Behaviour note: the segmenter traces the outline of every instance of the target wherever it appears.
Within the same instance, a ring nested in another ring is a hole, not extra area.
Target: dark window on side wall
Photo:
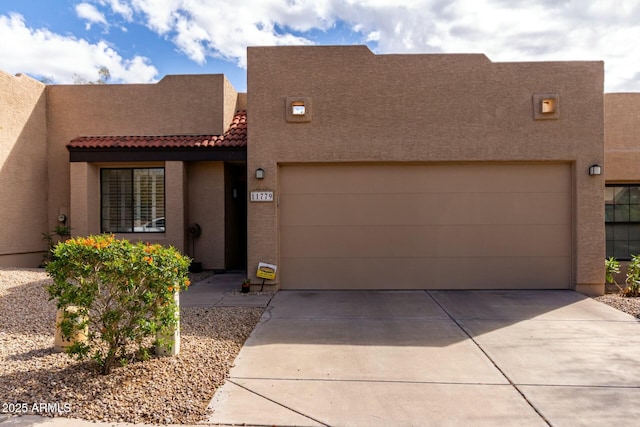
[[[605,188],[605,216],[606,238],[606,257],[614,257],[620,260],[629,260],[631,256],[640,254],[640,184],[633,184],[631,185],[607,185]]]
[[[125,232],[130,233],[165,232],[165,189],[164,168],[121,168],[117,169],[105,168],[101,170],[101,231],[114,233]]]

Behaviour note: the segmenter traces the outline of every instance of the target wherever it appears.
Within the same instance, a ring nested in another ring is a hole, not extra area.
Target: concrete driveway
[[[301,292],[284,291],[277,294],[240,353],[225,385],[218,390],[211,403],[211,423],[292,426],[378,426],[421,425],[526,426],[635,425],[640,417],[640,323],[630,316],[571,291],[511,291]]]

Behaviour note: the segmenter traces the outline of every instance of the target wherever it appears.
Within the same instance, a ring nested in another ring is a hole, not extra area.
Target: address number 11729
[[[273,202],[274,200],[274,195],[272,191],[251,191],[251,196],[250,200],[253,202]]]

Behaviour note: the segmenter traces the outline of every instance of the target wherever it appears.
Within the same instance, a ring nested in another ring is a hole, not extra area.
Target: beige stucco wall
[[[605,162],[603,170],[607,182],[618,183],[640,183],[640,93],[611,93],[604,95],[605,137]]]
[[[188,165],[188,198],[189,226],[195,223],[200,225],[202,232],[201,236],[195,239],[195,261],[203,262],[203,269],[225,269],[225,228],[224,215],[214,214],[220,212],[224,212],[225,195],[224,176],[224,162],[193,162]],[[193,259],[191,237],[187,236],[187,252]]]
[[[42,233],[50,231],[53,227],[49,227],[47,221],[47,163],[46,106],[45,85],[24,75],[12,76],[0,71],[0,225],[0,266],[36,267],[41,262],[46,246],[42,239]]]
[[[70,211],[73,217],[73,225],[72,234],[76,236],[82,236],[100,233],[100,169],[98,165],[92,163],[82,162],[74,162],[70,164]]]
[[[257,47],[248,49],[248,106],[251,123],[248,129],[248,189],[267,188],[278,194],[278,164],[309,162],[406,162],[561,161],[571,163],[573,184],[573,285],[579,289],[601,288],[603,283],[604,229],[602,198],[603,177],[590,177],[587,172],[589,165],[604,162],[603,91],[603,62],[494,63],[482,55],[374,55],[364,46],[336,47]],[[248,208],[249,270],[260,261],[278,263],[278,223],[276,203],[250,203]],[[533,120],[533,95],[548,93],[559,94],[560,119],[556,120]],[[286,97],[309,97],[312,107],[312,121],[305,123],[290,123],[285,120]],[[256,180],[252,172],[260,166],[267,172],[264,180]]]
[[[120,85],[57,85],[48,87],[49,187],[49,222],[54,225],[60,212],[68,213],[73,236],[99,232],[99,167],[107,164],[70,164],[66,145],[77,136],[116,135],[223,134],[233,118],[238,97],[236,92],[223,75],[182,75],[178,76],[168,76],[156,84]],[[166,167],[167,235],[121,235],[123,237],[153,241],[165,241],[184,251],[186,240],[185,231],[189,220],[187,216],[186,166],[180,162],[167,162]],[[137,167],[146,165],[139,163],[131,164],[111,163],[111,167]],[[224,218],[224,210],[222,206],[219,210],[209,212],[210,216]]]

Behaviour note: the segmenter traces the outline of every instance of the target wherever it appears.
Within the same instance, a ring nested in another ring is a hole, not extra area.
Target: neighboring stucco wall
[[[100,170],[98,166],[92,163],[80,162],[74,162],[70,164],[70,180],[71,184],[70,193],[70,211],[73,218],[73,223],[72,234],[75,236],[82,236],[100,233]]]
[[[47,150],[45,85],[24,75],[13,76],[0,72],[0,225],[0,266],[35,267],[41,262],[46,246],[42,239],[42,233],[54,228],[47,225]]]
[[[604,219],[602,205],[603,177],[588,177],[588,165],[603,162],[603,63],[594,62],[493,63],[482,55],[374,55],[364,46],[337,47],[257,47],[248,49],[248,102],[250,117],[248,132],[248,189],[267,188],[278,194],[277,164],[308,162],[404,162],[563,161],[573,164],[574,284],[580,290],[603,286],[602,264],[604,253]],[[276,203],[250,203],[248,211],[249,245],[248,265],[250,269],[260,261],[278,262],[278,223]],[[533,95],[559,94],[560,120],[533,120]],[[307,97],[311,100],[312,120],[306,123],[290,123],[285,120],[286,97]],[[252,172],[260,166],[267,173],[264,180],[256,180]]]
[[[211,213],[224,212],[225,195],[224,162],[193,162],[188,165],[188,198],[189,226],[195,223],[200,225],[202,232],[201,236],[195,239],[195,258],[192,249],[191,237],[188,236],[187,254],[197,261],[203,262],[203,269],[225,269],[225,216]]]
[[[604,95],[605,139],[605,160],[603,171],[607,182],[624,183],[640,183],[640,93],[611,93]]]
[[[609,93],[604,95],[605,139],[605,160],[603,171],[607,183],[640,183],[640,93]],[[624,283],[629,262],[621,261],[621,273],[616,276],[617,283]]]
[[[69,220],[73,236],[99,232],[99,165],[70,166],[69,155],[66,145],[75,137],[97,135],[165,135],[188,134],[223,134],[232,119],[236,108],[237,94],[223,75],[182,75],[166,77],[156,84],[112,85],[57,85],[48,87],[49,177],[49,222],[54,225],[58,213],[70,211]],[[167,222],[167,236],[128,235],[127,237],[155,241],[164,239],[181,250],[185,250],[186,209],[187,195],[184,191],[186,168],[180,161],[180,167],[166,164]],[[223,221],[224,208],[209,213],[212,217],[219,216]],[[120,163],[111,163],[110,167],[136,167],[140,164],[126,166]],[[181,181],[173,185],[173,179],[179,175]],[[70,194],[70,189],[80,192],[77,196]],[[183,221],[173,223],[171,218]],[[80,181],[75,183],[78,173]],[[170,192],[180,191],[179,195]],[[176,171],[169,172],[175,166]]]

